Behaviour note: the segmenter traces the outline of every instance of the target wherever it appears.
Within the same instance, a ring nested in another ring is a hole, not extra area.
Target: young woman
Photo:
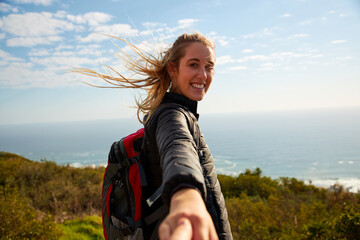
[[[95,76],[99,76],[109,83],[121,88],[140,88],[148,91],[145,99],[137,102],[139,120],[141,112],[146,115],[142,122],[145,128],[145,135],[144,154],[147,160],[143,163],[148,182],[148,186],[144,193],[145,200],[162,184],[162,200],[168,207],[169,212],[160,225],[153,224],[148,226],[144,226],[144,239],[150,238],[156,230],[160,239],[232,239],[232,236],[224,200],[217,177],[213,159],[198,126],[197,102],[202,100],[208,91],[213,79],[215,62],[215,44],[200,33],[181,35],[163,55],[157,58],[145,53],[129,43],[139,58],[135,60],[127,55],[126,59],[129,70],[146,78],[140,79],[129,79],[119,74],[118,78],[107,75],[98,74],[90,70],[82,69],[83,73]],[[144,204],[142,210],[145,216],[156,210],[163,203],[156,203],[151,208]],[[165,108],[160,111],[155,111],[163,104],[171,104],[171,108]]]

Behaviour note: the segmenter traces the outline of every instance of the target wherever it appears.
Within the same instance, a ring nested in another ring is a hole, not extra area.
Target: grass
[[[81,219],[78,219],[78,218],[66,221],[62,224],[61,225],[64,235],[60,236],[60,240],[100,240],[104,239],[103,234],[102,221],[100,216],[92,215],[94,216],[88,216]]]

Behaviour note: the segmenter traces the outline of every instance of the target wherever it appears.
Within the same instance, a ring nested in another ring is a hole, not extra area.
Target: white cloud
[[[246,34],[248,35],[244,35],[243,38],[246,39],[252,38],[256,36],[253,34]]]
[[[313,20],[306,20],[301,22],[300,21],[299,25],[303,26],[312,24],[313,22]]]
[[[133,35],[138,33],[138,31],[137,29],[133,29],[130,25],[126,24],[115,24],[113,25],[103,25],[95,28],[95,31],[98,32],[113,35]]]
[[[265,28],[259,31],[245,35],[243,37],[244,39],[255,38],[255,37],[260,38],[268,36],[273,36],[274,34],[274,30],[278,27],[275,27],[271,28]]]
[[[267,63],[262,64],[263,67],[272,67],[276,64],[269,62]]]
[[[186,28],[190,27],[195,23],[199,21],[198,19],[182,19],[178,21],[179,26],[177,27],[180,28]]]
[[[31,11],[30,13],[20,14],[11,14],[7,16],[2,18],[2,24],[1,28],[6,32],[16,36],[27,37],[41,36],[52,35],[56,35],[65,31],[70,31],[75,29],[75,26],[73,24],[66,21],[54,18],[54,14],[47,12],[36,13]]]
[[[87,48],[80,48],[77,50],[76,55],[88,55],[99,56],[100,54],[98,49],[100,49],[100,47],[90,46],[85,47]]]
[[[87,64],[96,63],[101,57],[100,46],[93,44],[88,45],[77,45],[76,47],[68,45],[60,45],[54,48],[49,49],[43,48],[33,49],[27,54],[32,58],[30,58],[33,63],[40,65],[44,65],[48,64],[48,66],[53,65],[66,65],[70,63],[70,61],[72,65],[79,65],[74,61],[79,61],[79,63]],[[63,58],[68,58],[69,60],[67,61]]]
[[[54,0],[12,0],[16,3],[25,4],[31,4],[40,5],[47,6],[52,5],[53,1]]]
[[[274,52],[268,55],[254,55],[246,56],[242,58],[236,60],[237,63],[241,63],[243,65],[231,67],[227,70],[246,70],[249,68],[256,68],[257,71],[271,71],[277,68],[282,67],[283,70],[288,70],[292,69],[290,64],[297,64],[300,62],[296,59],[302,58],[306,58],[306,64],[311,64],[310,59],[322,58],[323,56],[322,54],[318,54],[314,55],[313,53],[317,52],[317,50],[311,50],[311,54],[309,51],[306,53],[282,52]],[[234,62],[232,56],[228,55],[220,57],[220,65],[225,64],[230,62]]]
[[[106,13],[92,12],[77,16],[67,15],[65,11],[59,11],[55,13],[45,12],[37,13],[33,12],[22,14],[11,14],[2,18],[0,22],[0,28],[6,33],[17,36],[17,37],[7,39],[7,46],[19,46],[32,47],[42,43],[48,45],[63,39],[58,36],[66,31],[74,31],[84,30],[84,26],[75,24],[88,24],[96,32],[117,36],[121,36],[131,34],[136,34],[137,30],[132,29],[129,25],[123,24],[107,25],[103,26],[102,24],[111,20],[112,16]],[[106,37],[94,34],[91,34],[85,38],[81,39],[83,42],[98,41],[105,39]],[[1,37],[5,37],[4,32]]]
[[[58,87],[78,84],[78,80],[81,78],[80,74],[69,74],[65,73],[72,67],[81,66],[88,66],[92,68],[95,66],[101,65],[101,63],[107,63],[109,59],[97,57],[96,58],[92,57],[80,56],[79,52],[75,51],[68,51],[56,52],[48,51],[45,49],[40,49],[36,51],[32,51],[30,55],[30,61],[26,62],[19,58],[14,57],[10,54],[4,51],[0,50],[0,70],[1,74],[0,81],[0,86],[5,87],[18,88],[45,87]]]
[[[190,19],[184,19],[178,20],[178,24],[177,26],[172,28],[166,27],[165,28],[167,32],[168,35],[180,30],[182,31],[187,28],[189,29],[195,23],[199,21],[198,19],[192,19],[188,18]]]
[[[54,15],[55,17],[60,18],[65,18],[67,15],[66,11],[64,11],[60,10],[62,11],[57,11]]]
[[[321,58],[325,56],[322,54],[319,54],[311,56],[311,58]]]
[[[37,65],[48,66],[56,66],[60,68],[61,69],[66,70],[67,66],[78,66],[93,65],[97,63],[97,60],[96,60],[89,58],[72,56],[75,54],[71,53],[69,54],[71,55],[58,56],[54,56],[43,58],[36,57],[32,57],[30,58],[31,62],[37,64]]]
[[[286,18],[291,17],[291,14],[287,13],[284,14],[279,17]]]
[[[294,34],[293,37],[294,38],[301,38],[308,37],[308,34],[302,33],[298,34]]]
[[[209,38],[210,36],[215,42],[221,46],[226,46],[230,43],[229,42],[234,40],[234,38],[229,38],[226,36],[220,36],[216,34],[218,33],[214,32],[212,32],[209,34]]]
[[[14,13],[18,12],[18,9],[17,8],[10,5],[6,3],[0,3],[0,12],[7,12],[11,11],[12,12],[16,12]]]
[[[66,15],[66,17],[68,20],[77,24],[85,24],[86,22],[86,21],[83,16],[79,15],[75,16],[76,15]]]
[[[353,59],[353,57],[351,56],[340,56],[335,58],[337,59],[335,60],[343,61],[347,61]]]
[[[49,45],[55,43],[53,42],[58,42],[62,40],[64,38],[57,36],[46,36],[42,37],[24,37],[12,38],[7,40],[6,45],[10,47],[20,47],[18,46],[27,47],[32,47],[38,45]]]
[[[262,67],[257,70],[261,71],[270,71],[274,70],[275,64],[274,64],[270,62],[266,63],[265,63],[260,66]]]
[[[54,52],[53,55],[55,57],[60,57],[58,56],[62,57],[66,57],[75,56],[76,54],[75,52],[71,51],[61,51],[57,52]]]
[[[297,58],[302,57],[309,56],[309,54],[299,54],[291,52],[275,52],[270,55],[271,58],[276,59],[282,61],[280,60],[284,60],[290,58]]]
[[[262,32],[262,35],[265,36],[270,36],[274,35],[273,30],[268,28],[264,28]]]
[[[4,3],[0,3],[0,12],[6,12],[11,11],[9,10],[13,7],[11,5]]]
[[[146,31],[141,31],[139,34],[143,36],[152,35],[153,33],[153,31],[151,30],[144,30]]]
[[[143,25],[143,26],[148,29],[159,28],[167,27],[166,26],[166,24],[155,22],[146,22],[141,24]]]
[[[165,27],[166,29],[166,24],[160,23],[150,22],[146,22],[141,24],[147,29],[138,33],[143,36],[146,36],[153,35],[151,36],[155,37],[154,33],[159,34],[164,31]]]
[[[250,55],[252,56],[247,56],[243,58],[237,60],[237,62],[241,62],[240,63],[242,62],[253,61],[264,61],[269,59],[270,58],[264,55]]]
[[[240,66],[236,66],[228,68],[228,70],[233,71],[243,71],[249,69],[245,66],[239,65]]]
[[[83,38],[80,37],[79,40],[82,42],[99,42],[104,40],[109,39],[109,36],[105,36],[108,35],[116,37],[120,37],[132,35],[136,35],[138,34],[138,30],[137,29],[133,29],[130,25],[126,24],[115,24],[113,25],[107,25],[99,26],[94,29],[94,32]],[[102,35],[105,34],[107,35]]]
[[[11,54],[7,52],[0,49],[0,58],[3,63],[5,62],[7,63],[17,61],[17,62],[19,61],[23,61],[23,59],[16,57],[15,57]]]
[[[46,49],[33,49],[27,54],[30,56],[38,56],[36,57],[49,56],[51,53]]]
[[[219,41],[220,46],[224,46],[228,45],[229,42],[223,39],[218,39],[218,43]]]
[[[4,87],[19,88],[24,88],[41,87],[39,88],[66,86],[75,84],[71,81],[77,76],[71,75],[72,79],[68,78],[69,74],[64,74],[64,70],[62,73],[54,71],[51,67],[39,70],[40,69],[35,69],[32,63],[14,62],[7,66],[0,68],[2,75],[0,79],[0,86]]]
[[[333,44],[340,44],[345,43],[348,41],[344,40],[335,40],[330,42]]]
[[[255,50],[251,49],[245,49],[241,51],[244,53],[251,53]]]
[[[235,62],[235,59],[231,58],[233,57],[229,55],[224,55],[226,56],[221,56],[216,58],[216,65],[223,65],[228,63]]]
[[[97,26],[101,24],[105,23],[111,20],[112,18],[112,16],[108,14],[99,12],[90,12],[85,14],[84,17],[89,25],[92,26]]]
[[[158,42],[148,41],[144,41],[138,44],[134,44],[138,49],[142,49],[140,50],[153,55],[153,56],[157,56],[160,53],[164,51],[164,49],[167,49],[168,45],[167,43],[159,41]],[[132,54],[133,52],[132,48],[128,45],[127,45],[121,49],[121,52],[129,54]],[[115,55],[117,55],[116,53]]]
[[[71,21],[77,24],[87,24],[93,27],[99,26],[100,25],[106,23],[112,19],[112,16],[106,13],[98,12],[91,12],[81,15],[67,15],[66,18]]]

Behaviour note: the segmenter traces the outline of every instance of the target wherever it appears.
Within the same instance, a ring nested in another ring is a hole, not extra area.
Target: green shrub
[[[103,239],[101,220],[101,190],[104,168],[75,168],[68,166],[60,166],[53,162],[48,161],[34,162],[13,154],[0,152],[0,188],[1,192],[0,201],[0,239],[62,239]],[[297,179],[284,177],[276,180],[261,176],[261,170],[257,168],[253,171],[249,170],[235,177],[223,175],[218,176],[225,198],[234,239],[280,239],[284,240],[311,239],[360,239],[360,194],[348,193],[341,185],[335,185],[329,190],[315,187]]]
[[[105,170],[103,167],[93,169],[91,168],[76,168],[69,166],[60,166],[53,162],[43,160],[40,162],[34,162],[23,158],[17,155],[8,153],[0,152],[0,186],[9,186],[17,188],[20,195],[25,199],[36,209],[43,212],[50,212],[58,223],[65,219],[85,214],[90,215],[96,214],[100,215],[101,211],[101,192],[103,175]]]
[[[340,186],[333,186],[331,191],[325,189],[317,188],[312,185],[308,185],[294,178],[281,178],[276,181],[266,177],[261,177],[261,171],[257,168],[254,172],[247,170],[244,174],[234,177],[219,175],[219,179],[225,196],[231,226],[233,233],[234,239],[352,239],[360,239],[360,199],[359,194],[355,194],[347,192]]]
[[[247,169],[245,173],[240,174],[237,178],[221,175],[218,176],[224,196],[225,198],[234,197],[239,197],[243,193],[249,196],[259,196],[262,198],[268,198],[271,194],[275,194],[277,190],[278,182],[268,177],[261,177],[261,171],[258,167],[252,172],[251,170]]]
[[[360,206],[358,205],[346,205],[343,212],[340,214],[336,220],[335,229],[339,237],[339,238],[346,239],[360,239]]]
[[[5,186],[7,187],[1,187],[0,202],[0,235],[1,239],[57,239],[62,233],[58,225],[56,225],[51,215],[39,213],[29,205],[25,199],[21,197],[15,189]]]

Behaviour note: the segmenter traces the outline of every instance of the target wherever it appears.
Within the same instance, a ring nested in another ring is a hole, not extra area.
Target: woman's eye
[[[214,67],[213,65],[207,65],[206,68],[207,69],[211,70],[215,68]]]
[[[199,65],[196,63],[191,63],[190,66],[195,67]]]

